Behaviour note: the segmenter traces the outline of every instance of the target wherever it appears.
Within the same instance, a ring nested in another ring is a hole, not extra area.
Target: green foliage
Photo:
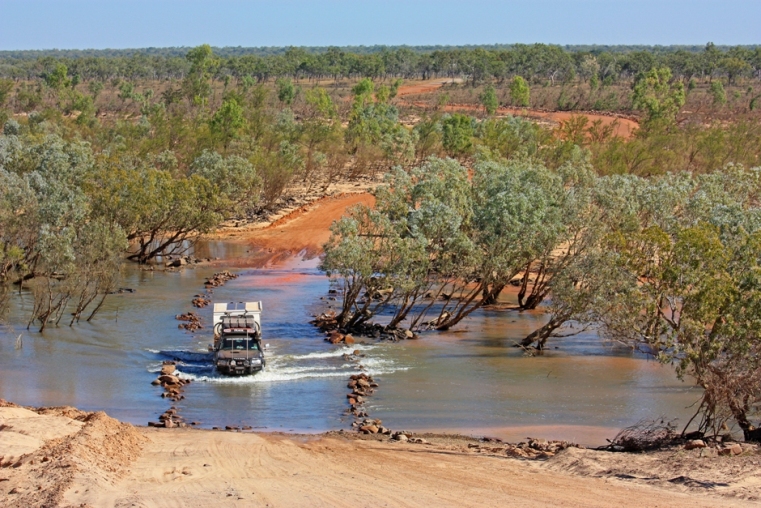
[[[47,86],[55,90],[59,90],[71,86],[71,80],[68,76],[68,67],[62,63],[57,63],[52,71],[44,74],[44,80]]]
[[[26,112],[30,112],[36,109],[42,102],[42,90],[40,85],[35,86],[27,84],[21,84],[18,89],[16,98],[22,111]]]
[[[14,136],[0,136],[0,311],[7,302],[3,297],[9,283],[24,279],[30,280],[34,301],[27,320],[30,326],[36,321],[42,330],[50,323],[58,324],[70,300],[76,302],[72,323],[98,299],[103,300],[116,283],[121,255],[126,245],[124,232],[118,227],[106,224],[93,214],[82,188],[93,170],[92,154],[87,144],[75,142],[70,143],[53,136],[38,139]],[[95,304],[90,319],[101,305]]]
[[[220,223],[229,204],[220,189],[199,174],[192,174],[186,178],[173,176],[169,171],[151,167],[144,163],[127,159],[105,161],[95,168],[93,178],[85,187],[95,213],[111,224],[117,225],[124,230],[131,245],[130,259],[144,263],[158,256],[181,252],[186,248],[185,243],[194,241],[199,235],[210,232]]]
[[[540,152],[545,148],[554,145],[554,139],[551,132],[536,123],[521,117],[509,117],[497,119],[490,119],[480,123],[476,133],[479,144],[505,159],[528,157],[538,157],[543,158]]]
[[[656,69],[652,69],[645,74],[640,75],[635,82],[632,100],[633,108],[644,112],[646,116],[643,122],[643,127],[659,127],[673,125],[676,119],[676,115],[684,104],[686,99],[684,88],[681,82],[672,82],[672,75],[670,69],[664,67]]]
[[[76,119],[76,124],[83,125],[92,126],[95,121],[95,110],[93,97],[81,94],[79,92],[73,91],[71,102],[71,109],[74,111],[78,111],[79,113]]]
[[[282,140],[277,146],[275,150],[266,152],[260,151],[254,154],[253,158],[262,180],[262,198],[265,207],[273,207],[282,194],[287,185],[291,182],[295,175],[299,174],[304,169],[306,162],[302,156],[297,145],[287,140]]]
[[[95,101],[99,95],[102,91],[104,87],[103,82],[93,80],[88,83],[88,90],[92,96]]]
[[[714,105],[720,106],[726,104],[727,100],[726,92],[723,85],[721,81],[716,80],[711,83],[710,88],[710,93],[712,97]]]
[[[619,226],[603,245],[613,255],[610,260],[618,275],[607,282],[616,290],[607,292],[608,302],[597,311],[606,336],[643,345],[662,362],[675,364],[679,377],[692,377],[705,391],[698,411],[702,416],[700,430],[718,432],[730,417],[745,431],[747,440],[753,427],[747,419],[757,411],[761,385],[758,358],[761,340],[757,309],[761,307],[761,256],[760,217],[756,199],[761,189],[760,171],[733,167],[724,172],[697,177],[687,174],[669,176],[653,181],[627,180],[628,192],[624,191],[621,178],[611,181],[604,200],[609,208],[619,209]]]
[[[493,115],[497,110],[499,106],[499,102],[497,98],[496,91],[492,85],[487,85],[484,89],[482,93],[480,94],[479,99],[485,110],[488,115]]]
[[[530,104],[530,89],[528,84],[524,78],[520,76],[515,76],[510,84],[510,96],[513,104],[522,107],[528,107]]]
[[[226,158],[215,152],[205,150],[199,157],[194,160],[190,167],[190,175],[200,175],[216,187],[220,202],[229,201],[229,211],[225,212],[225,216],[247,217],[254,213],[258,204],[261,181],[254,167],[249,161],[238,156],[232,155]]]
[[[295,86],[290,78],[279,78],[276,82],[277,94],[278,100],[285,105],[290,106],[295,98],[297,94],[297,90]]]
[[[316,114],[327,120],[337,118],[338,114],[334,103],[327,91],[323,88],[317,87],[307,91],[305,94],[305,101],[313,110]]]
[[[441,122],[442,138],[442,143],[443,147],[450,156],[460,156],[467,155],[472,150],[472,139],[474,134],[473,119],[466,115],[455,113],[443,118]]]
[[[14,87],[14,82],[9,79],[0,79],[0,108],[4,107]]]
[[[201,106],[205,105],[211,93],[211,78],[219,64],[219,60],[215,57],[211,48],[207,43],[190,50],[186,55],[186,59],[190,64],[190,68],[183,82],[182,87],[186,97],[195,104]]]
[[[594,74],[590,77],[589,82],[591,91],[595,91],[599,88],[600,84],[598,74]]]
[[[581,161],[564,169],[561,176],[540,165],[520,161],[501,162],[482,160],[475,165],[472,180],[460,164],[451,159],[431,159],[408,173],[399,169],[388,175],[387,184],[376,191],[376,208],[359,207],[333,228],[323,267],[347,289],[340,321],[348,326],[365,321],[385,307],[393,307],[394,323],[409,318],[413,326],[422,325],[431,306],[415,307],[431,291],[434,301],[444,294],[448,302],[436,309],[438,316],[430,325],[440,329],[449,328],[500,293],[507,283],[529,263],[550,253],[562,242],[566,242],[590,227],[591,221],[581,219],[590,199],[581,199],[580,189],[589,181],[590,169]],[[356,298],[366,290],[370,295],[383,290],[382,305],[358,302]],[[541,300],[546,287],[537,287],[528,297]],[[574,252],[583,250],[577,241]]]
[[[134,83],[124,81],[119,86],[119,92],[118,97],[124,101],[126,101],[135,98]]]
[[[230,142],[238,137],[240,131],[246,124],[243,108],[236,97],[231,96],[225,99],[220,107],[213,115],[209,123],[212,134],[221,140],[225,149],[229,146]]]

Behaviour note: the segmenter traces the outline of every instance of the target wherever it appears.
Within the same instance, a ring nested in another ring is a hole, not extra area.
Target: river
[[[235,378],[222,377],[211,370],[207,348],[212,336],[209,328],[192,334],[178,329],[174,315],[192,310],[191,297],[202,292],[204,279],[222,267],[199,266],[175,272],[149,272],[125,264],[123,285],[137,291],[112,296],[92,323],[47,328],[43,333],[25,330],[24,309],[32,303],[28,294],[15,297],[8,323],[0,328],[0,397],[23,405],[38,406],[71,405],[88,411],[101,410],[122,420],[145,426],[171,405],[160,397],[161,388],[150,386],[163,360],[175,359],[182,374],[194,380],[184,391],[186,398],[175,404],[186,421],[200,421],[201,427],[245,425],[268,431],[313,432],[349,427],[351,421],[345,413],[348,376],[355,372],[356,364],[345,361],[342,354],[359,348],[365,356],[361,362],[381,385],[367,405],[370,416],[395,429],[440,431],[518,439],[528,436],[574,440],[586,444],[601,444],[621,428],[645,418],[667,417],[685,423],[699,394],[687,384],[676,380],[673,371],[621,345],[605,344],[592,332],[554,341],[543,356],[529,358],[512,344],[531,330],[540,317],[531,313],[477,311],[456,331],[445,333],[428,332],[416,341],[358,344],[349,348],[329,345],[308,322],[328,290],[328,281],[311,259],[272,269],[230,269],[241,276],[214,291],[214,301],[263,301],[263,333],[268,346],[266,371],[254,376]],[[243,246],[216,243],[204,246],[204,254],[223,257],[245,256]],[[210,323],[212,308],[197,310]],[[15,347],[18,334],[22,335],[22,347]]]

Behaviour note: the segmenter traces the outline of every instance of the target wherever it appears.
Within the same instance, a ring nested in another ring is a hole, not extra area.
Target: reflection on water
[[[418,341],[358,345],[347,348],[328,345],[309,323],[311,306],[328,290],[328,282],[310,261],[275,270],[239,270],[240,277],[215,290],[214,301],[263,301],[264,342],[268,344],[266,371],[253,377],[223,378],[211,368],[207,349],[211,331],[191,334],[178,330],[174,315],[191,310],[190,301],[214,269],[206,266],[169,273],[141,271],[131,265],[126,266],[124,286],[136,288],[138,292],[112,296],[94,322],[48,329],[42,334],[26,331],[20,321],[31,301],[24,295],[15,301],[10,325],[0,330],[0,397],[27,405],[72,405],[87,410],[103,410],[121,419],[142,425],[155,418],[169,405],[150,384],[164,359],[177,359],[180,372],[196,381],[185,388],[186,399],[176,404],[182,415],[205,426],[244,424],[267,429],[314,431],[346,427],[345,410],[346,381],[356,366],[345,361],[342,354],[359,348],[366,357],[361,361],[381,384],[375,396],[369,400],[369,413],[393,428],[440,430],[521,438],[529,434],[540,437],[574,438],[587,443],[600,443],[617,429],[646,417],[678,417],[684,422],[697,395],[686,385],[676,381],[672,370],[647,360],[622,347],[602,344],[593,333],[560,340],[542,357],[526,358],[513,344],[541,322],[541,315],[483,311],[472,316],[459,332],[426,334]],[[198,257],[242,257],[246,246],[216,242],[199,247]],[[15,337],[23,333],[23,348],[14,349]],[[212,311],[208,308],[199,310],[209,323]]]

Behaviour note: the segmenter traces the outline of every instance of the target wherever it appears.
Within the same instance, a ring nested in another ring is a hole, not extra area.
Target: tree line
[[[674,76],[684,80],[723,78],[733,83],[740,78],[761,79],[761,47],[745,46],[719,47],[709,43],[701,49],[676,47],[669,50],[659,47],[630,48],[604,47],[564,47],[546,44],[466,47],[435,49],[405,47],[368,49],[356,48],[288,48],[253,50],[226,48],[218,49],[211,75],[215,80],[251,78],[261,81],[286,77],[311,80],[357,78],[369,77],[374,79],[401,78],[409,79],[464,78],[476,83],[483,80],[501,81],[519,75],[535,84],[571,83],[595,78],[607,84],[629,82],[638,75],[660,67],[668,67]],[[150,48],[145,50],[110,50],[70,52],[0,52],[0,77],[24,80],[40,79],[62,64],[68,68],[70,74],[83,81],[121,79],[182,79],[191,71],[192,63],[186,57],[187,48],[161,49]]]

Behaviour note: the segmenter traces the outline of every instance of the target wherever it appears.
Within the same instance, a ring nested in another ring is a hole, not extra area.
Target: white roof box
[[[262,310],[262,301],[257,301],[255,302],[245,302],[215,303],[213,306],[213,324],[216,325],[216,323],[221,322],[221,318],[226,315],[231,316],[253,315],[256,322],[261,326],[260,318]]]

